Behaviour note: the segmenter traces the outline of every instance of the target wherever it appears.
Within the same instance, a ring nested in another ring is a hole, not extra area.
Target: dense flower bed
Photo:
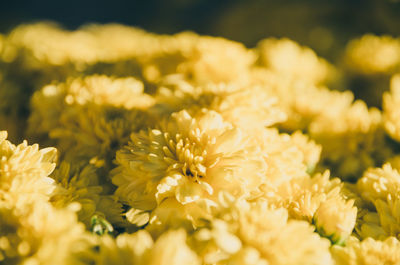
[[[367,35],[349,43],[340,64],[334,65],[319,57],[311,50],[287,39],[265,39],[252,49],[233,41],[186,32],[174,35],[158,35],[120,25],[89,25],[75,31],[67,31],[51,24],[20,25],[7,35],[0,35],[0,169],[0,264],[43,264],[309,264],[400,264],[400,74],[400,39]],[[367,84],[359,97],[378,98],[376,107],[370,107],[362,99],[355,100],[349,80],[361,77]]]

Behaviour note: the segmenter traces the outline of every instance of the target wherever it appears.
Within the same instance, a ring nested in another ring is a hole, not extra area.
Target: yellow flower
[[[2,221],[0,228],[0,261],[9,264],[80,264],[73,256],[72,253],[87,248],[86,239],[87,235],[84,230],[84,226],[78,223],[76,218],[75,209],[77,205],[72,205],[63,209],[55,209],[50,203],[42,201],[25,201],[23,207],[13,208],[3,202],[0,202],[0,217]]]
[[[159,129],[152,129],[131,134],[131,143],[117,153],[117,162],[118,166],[113,172],[113,183],[118,186],[116,193],[124,202],[137,209],[146,210],[152,210],[166,198],[174,198],[183,205],[200,200],[214,200],[219,190],[226,190],[237,196],[250,197],[264,181],[265,165],[260,149],[251,142],[241,130],[224,121],[221,115],[213,111],[203,110],[197,117],[192,117],[185,111],[172,114],[169,120],[159,125]]]
[[[78,112],[73,108],[78,108],[87,105],[91,105],[91,107],[98,106],[98,108],[145,109],[153,104],[153,99],[148,95],[143,92],[144,88],[142,83],[134,78],[119,78],[109,77],[102,75],[94,75],[81,78],[70,78],[64,83],[46,85],[40,90],[35,93],[32,98],[32,102],[33,112],[30,118],[30,126],[29,130],[33,133],[37,133],[36,131],[47,133],[55,127],[59,126],[60,115],[66,112]]]
[[[366,202],[373,205],[375,208],[368,206],[373,211],[363,218],[365,219],[369,217],[361,227],[361,231],[364,236],[371,234],[372,237],[377,238],[383,238],[389,236],[400,236],[400,216],[399,212],[400,206],[399,200],[400,182],[400,174],[396,169],[392,169],[391,164],[386,164],[381,168],[372,168],[367,170],[362,178],[357,183],[357,185],[359,192]]]
[[[389,194],[394,195],[399,193],[400,189],[400,175],[397,170],[392,168],[390,164],[387,163],[382,166],[382,168],[371,168],[364,172],[363,177],[358,180],[357,185],[360,195],[366,200],[370,202],[374,203],[377,199],[386,200]]]
[[[147,224],[145,229],[150,232],[153,237],[158,237],[164,232],[169,229],[177,229],[184,228],[187,232],[192,232],[199,227],[203,227],[207,222],[206,220],[209,220],[213,218],[212,211],[217,206],[212,200],[203,200],[199,199],[198,201],[191,203],[183,204],[175,198],[165,198],[151,213],[134,209],[138,214],[139,220],[127,220],[139,227]],[[133,222],[131,221],[138,221],[142,218],[145,218],[141,224]]]
[[[332,243],[337,244],[344,244],[347,239],[353,231],[356,222],[357,212],[357,208],[353,206],[354,201],[352,200],[345,201],[341,196],[336,195],[322,202],[316,211],[313,220],[318,231],[321,235],[330,239]]]
[[[93,165],[89,164],[81,168],[72,165],[67,162],[62,161],[60,165],[51,176],[55,181],[57,186],[50,199],[51,203],[58,208],[64,208],[72,202],[76,202],[80,204],[80,209],[78,213],[78,219],[82,222],[89,228],[92,216],[97,215],[104,217],[114,225],[120,226],[125,224],[122,218],[122,205],[109,195],[105,194],[103,190],[104,185],[101,185],[99,177],[99,170]]]
[[[398,194],[393,195],[389,194],[386,200],[382,200],[378,199],[374,204],[377,212],[379,216],[381,226],[388,236],[395,236],[400,239],[400,194],[396,193]]]
[[[79,202],[81,208],[78,215],[80,220],[87,224],[88,224],[90,219],[94,214],[96,209],[96,205],[99,201],[102,188],[99,184],[98,177],[96,174],[96,168],[90,164],[81,170],[72,168],[70,164],[63,161],[57,170],[52,174],[52,178],[56,181],[57,187],[52,195],[51,200],[52,204],[58,208],[62,208],[73,202]]]
[[[312,218],[322,202],[323,202],[329,197],[342,193],[342,184],[338,178],[330,179],[329,171],[325,171],[323,175],[319,173],[312,177],[308,176],[300,178],[296,178],[284,183],[275,190],[274,195],[270,200],[274,202],[274,204],[288,209],[291,218],[302,220],[312,221]]]
[[[397,141],[400,141],[400,122],[398,118],[400,114],[398,107],[397,107],[400,102],[400,75],[397,74],[392,77],[390,85],[390,92],[385,92],[383,96],[383,114],[384,126],[387,132],[391,137]]]
[[[55,161],[57,153],[56,149],[50,147],[39,150],[38,144],[29,146],[26,141],[16,146],[7,140],[7,131],[0,131],[0,200],[16,205],[24,204],[27,201],[35,201],[42,200],[47,201],[55,188],[54,180],[49,177],[55,167]]]
[[[354,71],[365,74],[369,74],[390,73],[400,62],[400,41],[389,36],[381,36],[381,37],[368,34],[358,39],[353,40],[346,46],[346,62],[351,68]]]
[[[368,109],[367,105],[361,101],[355,101],[354,103],[338,111],[324,113],[318,116],[310,125],[309,129],[311,138],[322,145],[322,151],[321,158],[322,164],[329,168],[343,179],[357,179],[365,169],[379,163],[383,162],[381,157],[386,157],[391,154],[389,147],[385,146],[384,132],[381,128],[381,114],[379,110],[375,108]],[[378,150],[374,147],[381,146]]]
[[[333,67],[326,61],[321,58],[318,58],[314,51],[306,47],[302,47],[293,41],[286,39],[279,39],[269,38],[258,43],[257,48],[259,55],[258,63],[277,73],[279,75],[285,75],[297,79],[303,79],[311,82],[315,84],[325,81],[331,73]]]
[[[199,251],[199,255],[203,258],[206,264],[230,264],[231,259],[233,263],[240,259],[244,261],[255,261],[260,264],[332,264],[332,260],[329,251],[330,242],[314,232],[314,227],[304,221],[288,220],[288,214],[286,210],[282,208],[274,209],[270,208],[267,203],[259,201],[260,202],[250,203],[225,196],[225,202],[220,205],[210,223],[209,227],[198,230],[193,237],[193,246]]]
[[[204,85],[194,85],[186,81],[179,75],[171,75],[164,78],[160,88],[159,88],[155,97],[157,103],[154,109],[157,115],[161,116],[185,109],[190,113],[195,113],[202,108],[213,110],[221,114],[226,120],[239,127],[244,128],[250,131],[253,128],[269,126],[285,120],[287,116],[277,106],[278,102],[276,97],[263,87],[255,85],[251,86],[243,86],[233,83],[226,84],[222,83],[215,84],[211,83]]]
[[[155,48],[143,56],[138,56],[138,59],[143,67],[144,76],[146,80],[152,83],[157,83],[164,76],[177,73],[184,75],[185,79],[189,80],[199,84],[227,82],[234,81],[239,83],[247,81],[248,77],[248,72],[255,59],[254,53],[250,51],[242,44],[221,38],[202,36],[189,32],[185,32],[170,36],[158,36],[152,40],[156,45],[150,42],[148,46]],[[223,64],[225,67],[218,67]]]
[[[278,98],[278,107],[283,110],[288,119],[279,125],[286,130],[292,131],[299,130],[307,130],[310,123],[321,115],[332,113],[340,113],[352,103],[354,97],[351,91],[345,91],[343,92],[331,90],[325,87],[313,84],[300,78],[289,78],[284,75],[280,75],[264,68],[253,68],[251,74],[252,78],[250,83],[253,85],[260,85],[269,92],[269,94]]]
[[[53,140],[47,141],[57,146],[63,159],[71,163],[84,167],[89,163],[103,169],[100,175],[102,184],[104,183],[112,164],[116,151],[128,142],[130,133],[137,131],[151,121],[144,111],[154,103],[152,97],[144,93],[143,83],[133,78],[118,78],[96,75],[82,78],[69,79],[66,83],[45,86],[42,90],[35,92],[32,101],[33,110],[29,122],[29,130],[31,135],[47,138],[47,134]],[[109,184],[103,189],[107,192],[113,188]]]
[[[332,254],[337,264],[350,265],[356,265],[360,264],[367,265],[372,265],[389,264],[394,265],[400,263],[400,243],[396,238],[390,237],[383,241],[378,241],[371,238],[368,238],[362,241],[361,242],[354,238],[349,239],[348,244],[344,247],[336,245],[332,247]]]
[[[373,238],[374,239],[378,239],[383,240],[389,236],[387,234],[380,224],[379,215],[377,212],[370,211],[361,208],[358,212],[358,215],[356,223],[355,232],[355,236],[356,235],[361,239],[365,239],[369,237]]]

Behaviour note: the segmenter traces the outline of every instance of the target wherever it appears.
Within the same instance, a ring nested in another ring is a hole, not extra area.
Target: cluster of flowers
[[[253,264],[400,264],[400,74],[400,40],[387,37],[366,36],[349,44],[345,55],[346,67],[366,76],[392,76],[390,90],[383,93],[383,109],[369,107],[363,100],[354,100],[353,92],[328,89],[329,84],[344,83],[340,69],[320,58],[311,50],[287,39],[265,39],[252,49],[226,39],[201,36],[187,32],[170,36],[158,35],[119,25],[90,25],[71,32],[50,24],[39,24],[19,26],[7,35],[0,36],[0,130],[0,181],[0,263],[32,265],[45,264]],[[38,144],[29,145],[27,141],[13,145],[22,137],[49,147],[40,149]]]

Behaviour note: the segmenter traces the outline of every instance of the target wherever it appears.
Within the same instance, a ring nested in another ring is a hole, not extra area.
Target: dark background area
[[[152,32],[170,34],[186,30],[191,30],[201,34],[224,37],[242,42],[250,47],[254,46],[259,40],[268,37],[288,37],[312,48],[320,55],[332,60],[350,39],[367,33],[384,34],[395,36],[400,36],[400,1],[378,0],[276,0],[272,1],[262,0],[137,0],[130,1],[126,0],[100,1],[90,0],[86,1],[72,0],[67,1],[45,0],[6,1],[0,0],[0,33],[6,33],[19,24],[47,20],[55,21],[64,27],[70,29],[75,29],[86,23],[120,23],[139,27]],[[321,41],[323,38],[328,41]]]

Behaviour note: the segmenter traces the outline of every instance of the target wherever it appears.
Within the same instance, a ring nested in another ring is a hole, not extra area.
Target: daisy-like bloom
[[[126,109],[138,108],[141,109],[149,107],[153,104],[153,100],[150,96],[143,93],[144,87],[142,83],[134,78],[130,77],[124,78],[115,78],[97,75],[82,78],[72,79],[66,85],[65,103],[72,104],[84,105],[89,102],[99,105],[111,105],[117,107],[122,107]]]
[[[6,140],[7,135],[6,131],[0,131],[0,217],[1,221],[0,230],[0,261],[9,264],[64,264],[63,260],[68,260],[69,251],[75,248],[71,241],[79,240],[84,233],[83,225],[77,223],[76,212],[80,204],[73,204],[62,209],[55,209],[49,202],[53,193],[57,188],[54,179],[49,177],[55,166],[56,149],[52,148],[39,149],[37,144],[29,146],[26,141],[16,146]]]
[[[258,127],[271,126],[286,119],[286,115],[277,106],[277,98],[267,90],[260,86],[242,86],[235,84],[226,84],[222,83],[218,84],[211,83],[204,85],[194,85],[186,81],[179,75],[172,75],[166,77],[163,81],[155,96],[156,102],[154,109],[157,115],[168,115],[173,112],[179,111],[185,109],[190,113],[195,113],[202,108],[205,108],[216,111],[222,115],[224,119],[239,127],[249,129]]]
[[[358,215],[356,223],[354,236],[360,239],[366,239],[369,237],[378,240],[382,240],[387,239],[388,235],[382,227],[380,223],[380,219],[379,214],[375,211],[371,211],[366,209],[366,208],[359,208]]]
[[[261,147],[267,167],[265,175],[267,180],[263,186],[263,193],[265,194],[285,183],[293,179],[307,177],[307,167],[305,159],[306,155],[300,148],[298,148],[291,135],[287,134],[282,134],[275,128],[258,128],[250,132],[251,137],[250,140],[255,144]]]
[[[348,45],[347,44],[345,58],[346,62],[351,69],[353,71],[368,75],[369,74],[377,74],[384,73],[388,74],[397,68],[400,63],[400,41],[389,36],[376,36],[367,34],[359,39],[352,40]]]
[[[365,103],[361,101],[355,101],[354,103],[343,109],[339,112],[328,112],[321,115],[310,124],[309,129],[311,138],[321,145],[323,150],[321,155],[322,165],[331,169],[333,173],[338,175],[345,179],[356,179],[360,177],[363,171],[367,168],[383,162],[383,160],[391,154],[391,150],[385,142],[384,133],[381,127],[381,114],[379,110],[374,108],[368,109]],[[377,145],[383,147],[376,150]]]
[[[259,55],[258,64],[271,70],[279,75],[289,76],[295,79],[302,79],[315,84],[325,81],[329,78],[333,71],[333,66],[323,59],[318,57],[311,49],[299,45],[295,42],[288,39],[277,39],[272,38],[263,40],[258,43],[256,51]]]
[[[31,131],[47,132],[56,126],[61,115],[60,112],[64,112],[70,107],[92,104],[100,106],[107,106],[126,109],[145,109],[149,107],[153,104],[153,100],[151,96],[143,93],[144,87],[142,83],[134,78],[117,78],[100,75],[95,75],[82,78],[70,78],[66,83],[53,84],[47,85],[33,95],[31,104],[33,109],[30,119]],[[47,111],[49,107],[52,108],[52,112]]]
[[[286,130],[290,131],[303,130],[307,130],[310,124],[313,120],[326,113],[340,113],[351,105],[354,98],[353,94],[349,91],[340,92],[331,90],[323,86],[318,86],[300,78],[290,78],[284,75],[280,75],[270,70],[263,68],[253,68],[251,71],[251,84],[261,86],[270,92],[269,94],[278,98],[278,106],[286,113],[287,119],[280,126]]]
[[[347,239],[353,231],[356,222],[357,212],[357,208],[353,206],[354,202],[353,200],[346,201],[339,195],[328,198],[320,204],[313,217],[314,222],[318,232],[323,236],[329,238],[333,244],[344,244]]]
[[[388,198],[388,195],[394,195],[400,193],[400,175],[398,170],[392,168],[390,164],[387,163],[380,168],[370,168],[364,173],[363,177],[359,179],[357,183],[357,187],[361,196],[366,200],[373,203],[378,199],[385,200]]]
[[[376,200],[374,204],[376,208],[377,214],[378,212],[380,222],[382,229],[386,232],[387,236],[394,236],[400,239],[400,194],[394,194],[396,195],[389,194],[386,200],[379,200],[381,199]]]
[[[143,75],[148,82],[152,83],[156,83],[164,76],[177,73],[185,75],[185,78],[197,84],[227,82],[237,82],[241,83],[247,81],[249,69],[255,60],[255,56],[253,52],[248,50],[243,44],[221,38],[202,36],[189,32],[185,32],[170,36],[157,36],[154,41],[159,46],[151,52],[138,58],[143,68]],[[217,67],[224,64],[225,68]]]
[[[380,239],[390,236],[400,236],[400,215],[398,214],[400,205],[399,201],[400,181],[400,175],[398,171],[392,168],[390,164],[386,164],[381,168],[371,168],[366,171],[361,179],[357,183],[357,187],[362,198],[368,203],[365,207],[370,209],[360,222],[360,226],[358,234],[363,238],[367,236]]]
[[[51,202],[58,208],[62,208],[71,203],[72,202],[79,202],[81,208],[78,216],[80,220],[87,224],[96,211],[96,206],[100,199],[100,195],[102,188],[99,184],[98,177],[96,173],[96,168],[92,165],[87,166],[81,170],[71,168],[70,164],[66,162],[62,162],[52,175],[52,177],[58,185],[51,198]]]
[[[165,122],[160,124],[158,129],[151,129],[132,134],[129,145],[118,151],[116,161],[118,166],[113,172],[113,183],[118,186],[116,194],[124,202],[136,209],[143,210],[153,210],[164,200],[168,198],[174,198],[183,205],[198,201],[213,201],[219,190],[226,190],[237,196],[249,198],[258,192],[259,187],[265,180],[264,176],[266,167],[260,148],[250,141],[242,131],[224,120],[216,111],[203,110],[194,118],[185,111],[175,113]]]
[[[22,205],[27,201],[47,201],[56,187],[53,179],[49,177],[55,167],[55,161],[57,152],[55,148],[49,148],[39,149],[39,145],[35,144],[30,146],[26,141],[16,146],[7,140],[7,131],[0,131],[0,200],[15,205]]]
[[[47,134],[56,141],[56,145],[65,159],[77,163],[84,164],[91,160],[96,160],[99,166],[103,165],[108,170],[111,166],[111,162],[114,158],[115,151],[128,141],[130,133],[141,128],[146,121],[144,110],[153,104],[152,97],[143,92],[143,83],[133,78],[117,78],[96,75],[83,78],[71,79],[65,83],[45,86],[33,96],[32,103],[33,110],[30,119],[29,131],[34,135]],[[49,107],[52,111],[48,111]]]
[[[5,47],[11,53],[23,55],[24,66],[28,68],[45,68],[49,66],[58,67],[63,66],[83,71],[87,66],[100,62],[112,62],[133,57],[142,51],[146,50],[145,44],[152,44],[149,40],[152,35],[141,30],[119,25],[113,24],[101,26],[99,25],[92,25],[86,26],[75,31],[69,31],[65,30],[53,23],[36,23],[29,25],[22,25],[14,29],[5,40]],[[128,42],[131,45],[123,45]]]
[[[375,240],[371,238],[368,238],[360,242],[360,241],[353,237],[349,239],[347,245],[344,247],[336,245],[331,248],[332,255],[335,260],[336,264],[351,265],[356,265],[360,264],[365,265],[372,265],[387,264],[394,265],[400,263],[400,243],[395,237],[390,237],[383,241]]]
[[[230,80],[239,81],[246,78],[246,72],[255,59],[254,53],[248,50],[243,44],[220,38],[200,36],[194,33],[186,32],[170,36],[151,34],[139,29],[114,24],[106,25],[89,25],[75,31],[64,30],[56,25],[47,23],[39,23],[31,25],[22,25],[13,30],[5,40],[5,44],[11,61],[19,54],[22,58],[25,67],[30,70],[36,69],[48,74],[48,70],[61,69],[61,73],[54,73],[60,75],[66,75],[86,71],[110,71],[100,63],[112,63],[111,72],[133,73],[142,74],[148,82],[155,83],[164,75],[175,73],[181,73],[197,82],[226,82]],[[129,70],[121,69],[128,65]],[[51,81],[43,74],[44,79]],[[218,67],[225,64],[224,68]]]
[[[400,122],[399,118],[400,112],[397,106],[400,102],[400,75],[394,75],[391,80],[390,88],[390,92],[385,92],[383,96],[383,118],[384,126],[386,131],[391,137],[397,141],[400,141]]]
[[[72,165],[67,162],[63,161],[51,176],[55,181],[57,185],[49,201],[57,208],[66,208],[71,202],[76,202],[80,204],[80,209],[78,212],[78,219],[89,227],[91,219],[94,215],[103,217],[114,225],[121,226],[124,222],[122,218],[122,205],[116,201],[116,199],[109,195],[105,195],[103,191],[103,187],[100,182],[98,168],[91,164],[89,164],[82,168],[73,167]]]
[[[288,213],[284,208],[272,209],[264,202],[257,202],[251,203],[241,200],[237,201],[232,197],[223,196],[225,202],[219,207],[210,223],[210,227],[201,229],[196,232],[193,237],[193,244],[195,249],[199,251],[199,255],[203,258],[205,264],[230,264],[230,261],[235,262],[241,261],[249,263],[242,263],[245,264],[279,264],[332,264],[332,260],[329,251],[330,244],[328,240],[320,237],[317,233],[314,233],[314,227],[304,221],[288,220]]]
[[[329,171],[326,171],[322,174],[319,173],[312,177],[308,176],[293,179],[283,183],[275,189],[272,196],[268,197],[271,202],[275,205],[286,208],[291,218],[308,221],[311,222],[315,213],[320,206],[322,202],[326,201],[327,198],[338,194],[342,194],[342,184],[338,178],[330,179]]]

